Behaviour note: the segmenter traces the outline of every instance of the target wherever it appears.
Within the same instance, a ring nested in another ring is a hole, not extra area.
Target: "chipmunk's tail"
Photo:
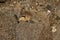
[[[17,15],[14,15],[18,23],[19,23]]]

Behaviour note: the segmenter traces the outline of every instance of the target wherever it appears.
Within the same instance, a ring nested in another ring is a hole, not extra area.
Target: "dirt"
[[[1,1],[3,0],[1,0],[0,3],[0,40],[60,40],[60,28],[59,30],[60,26],[60,0],[8,0],[10,1],[6,0]],[[26,16],[26,20],[29,20],[27,21],[19,21],[19,18],[24,17]],[[52,28],[54,27],[56,30],[56,31]],[[28,12],[30,13],[25,13]],[[31,14],[31,16],[29,15]],[[30,16],[30,19],[29,17]],[[53,30],[55,31],[52,31]]]

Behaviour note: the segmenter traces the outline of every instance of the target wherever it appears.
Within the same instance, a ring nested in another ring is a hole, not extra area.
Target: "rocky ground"
[[[4,0],[6,1],[2,0],[0,2],[0,40],[60,40],[60,28],[59,30],[60,26],[60,0]]]

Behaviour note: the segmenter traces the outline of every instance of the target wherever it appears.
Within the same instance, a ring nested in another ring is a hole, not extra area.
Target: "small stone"
[[[27,4],[28,7],[31,5]]]
[[[59,0],[55,0],[58,2],[59,2]]]
[[[50,13],[52,11],[49,10],[46,12]]]
[[[14,1],[13,4],[14,2],[14,4],[18,2]]]
[[[51,12],[50,10],[47,10],[47,14],[45,15],[49,16]]]
[[[38,3],[35,4],[38,5]]]
[[[34,8],[33,5],[32,8]]]
[[[56,27],[52,27],[52,31],[53,33],[57,31]]]

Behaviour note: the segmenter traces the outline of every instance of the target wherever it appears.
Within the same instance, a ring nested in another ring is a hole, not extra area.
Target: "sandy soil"
[[[8,0],[10,1],[7,0],[3,2],[0,2],[0,40],[60,40],[60,28],[59,30],[60,26],[60,0]],[[23,17],[24,17],[23,21],[22,18],[20,22],[19,19],[20,18]]]

